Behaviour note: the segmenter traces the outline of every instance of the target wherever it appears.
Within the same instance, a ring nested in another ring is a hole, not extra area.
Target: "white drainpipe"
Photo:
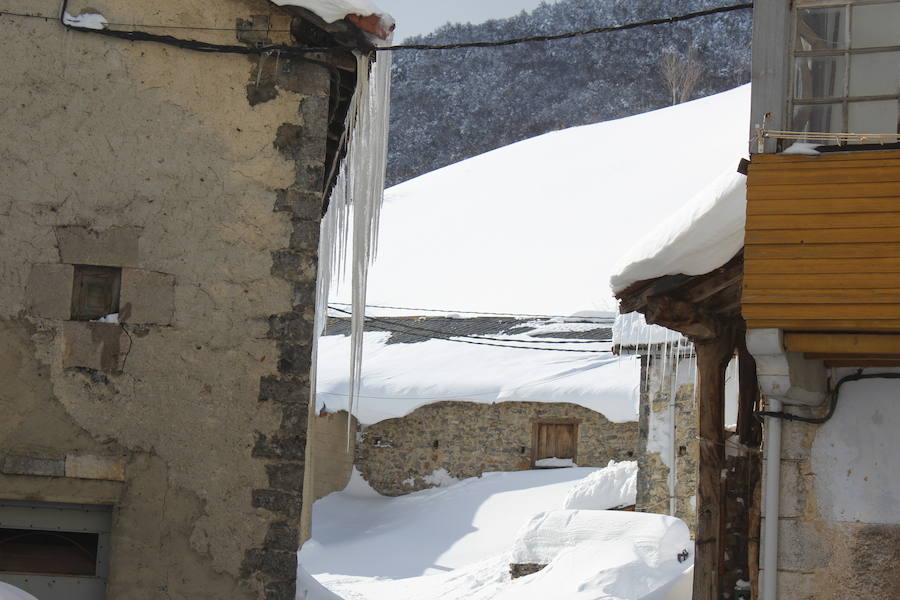
[[[782,434],[782,420],[778,418],[767,417],[766,424],[766,447],[765,451],[766,467],[764,508],[765,514],[762,585],[762,600],[777,600],[778,539],[780,484]],[[781,399],[767,398],[766,411],[777,412],[782,411],[783,405]]]

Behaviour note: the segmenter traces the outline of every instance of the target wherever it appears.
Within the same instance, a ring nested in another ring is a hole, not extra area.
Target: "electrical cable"
[[[545,348],[529,346],[490,344],[479,342],[483,340],[518,343],[545,344],[602,343],[611,343],[612,340],[577,340],[573,341],[555,340],[542,341],[538,340],[520,340],[482,336],[476,336],[442,331],[394,322],[367,316],[363,317],[370,322],[379,324],[390,332],[407,334],[424,339],[441,339],[447,341],[475,343],[482,345],[490,345],[500,347],[519,348],[541,350],[580,352],[591,352],[610,353],[605,350],[588,350]],[[330,306],[329,308],[348,315],[353,314],[347,311]],[[424,335],[415,332],[420,331],[433,335]],[[391,327],[399,327],[402,329],[391,329]],[[478,342],[472,342],[468,340],[478,340]],[[436,338],[434,334],[442,337]],[[469,338],[467,339],[455,339],[457,338]]]
[[[446,44],[399,44],[390,46],[366,47],[343,46],[337,47],[310,47],[304,48],[282,45],[264,45],[256,47],[215,44],[160,35],[139,31],[82,28],[68,24],[64,21],[65,9],[69,0],[64,0],[59,20],[66,28],[134,41],[145,41],[177,46],[185,49],[208,52],[247,54],[260,54],[277,51],[297,57],[303,54],[355,50],[370,52],[399,51],[432,51],[474,48],[493,48],[535,42],[554,41],[592,35],[624,31],[646,27],[677,23],[709,16],[754,8],[752,3],[746,3],[724,6],[667,17],[658,18],[612,26],[599,27],[556,34],[526,36],[493,41],[462,42]],[[107,23],[114,26],[207,31],[234,31],[230,29],[199,26],[177,26]],[[21,13],[10,11],[0,11],[0,15],[51,20],[56,18],[41,14]]]
[[[535,339],[523,340],[497,337],[455,333],[413,325],[367,316],[370,322],[386,325],[405,327],[416,330],[447,337],[462,338],[466,338],[478,340],[523,343],[560,344],[584,344],[611,343],[612,339],[604,340],[593,340],[577,339],[569,340],[559,339],[547,340]],[[339,309],[333,306],[328,306],[329,309],[348,315],[353,315],[350,311]]]
[[[829,408],[826,414],[821,417],[806,417],[782,411],[760,412],[755,413],[759,417],[769,417],[781,419],[789,421],[794,421],[815,424],[823,424],[832,418],[836,410],[838,402],[840,389],[843,384],[852,381],[880,378],[889,379],[900,379],[900,373],[882,372],[884,373],[863,373],[861,369],[857,373],[849,375],[841,379],[832,391],[830,398]]]
[[[367,304],[365,308],[375,308],[424,312],[433,312],[455,314],[453,313],[483,316],[512,317],[529,317],[547,319],[580,319],[586,322],[593,322],[610,321],[615,320],[611,317],[607,317],[562,315],[552,315],[525,313],[499,312],[473,311],[445,309],[437,309],[405,307],[371,304]],[[350,306],[350,303],[340,302],[331,302],[332,305]]]

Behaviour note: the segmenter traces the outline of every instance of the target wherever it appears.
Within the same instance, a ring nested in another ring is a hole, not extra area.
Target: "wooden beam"
[[[762,427],[760,421],[755,414],[759,404],[760,394],[757,373],[757,367],[754,357],[747,349],[745,332],[741,331],[736,337],[736,341],[738,364],[738,377],[739,393],[737,423],[737,432],[741,443],[752,448],[758,448],[762,440]]]
[[[900,334],[825,333],[803,333],[787,332],[784,336],[784,343],[787,351],[822,354],[866,354],[870,355],[879,354],[900,355]]]
[[[735,326],[720,328],[718,337],[708,340],[696,342],[698,377],[697,403],[699,415],[699,472],[697,496],[697,535],[694,567],[693,600],[719,600],[721,592],[721,566],[724,549],[724,540],[720,536],[720,531],[725,515],[721,473],[725,467],[724,411],[725,371],[735,349]]]
[[[748,329],[778,328],[798,332],[857,332],[861,331],[894,333],[900,330],[900,319],[805,319],[773,317],[768,318],[746,319]]]

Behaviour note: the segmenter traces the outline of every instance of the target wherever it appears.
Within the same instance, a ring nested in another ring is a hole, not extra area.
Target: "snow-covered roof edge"
[[[610,284],[614,292],[618,293],[638,282],[676,274],[701,275],[723,266],[743,248],[746,216],[746,177],[732,169],[721,175],[634,246],[619,260],[610,279]]]
[[[371,0],[269,0],[279,6],[295,6],[309,10],[328,23],[332,23],[342,19],[346,19],[365,32],[375,35],[383,40],[388,39],[395,28],[395,22],[392,16],[378,8]]]

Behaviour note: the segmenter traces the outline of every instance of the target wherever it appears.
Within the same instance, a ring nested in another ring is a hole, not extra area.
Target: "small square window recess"
[[[71,309],[71,320],[91,321],[115,313],[119,313],[119,301],[121,281],[121,267],[106,267],[83,265],[74,265],[74,276]]]

